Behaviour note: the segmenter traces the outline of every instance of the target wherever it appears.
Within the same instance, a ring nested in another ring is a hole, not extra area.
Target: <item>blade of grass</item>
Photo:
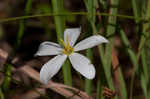
[[[56,16],[58,15],[54,16],[56,26],[57,40],[63,39],[65,25],[65,21],[64,16]],[[68,59],[64,64],[62,68],[63,73],[64,77],[64,83],[67,85],[72,86],[72,82],[71,69]],[[65,1],[61,0],[52,0],[53,13],[58,14],[62,14],[64,12],[63,3]],[[62,43],[60,41],[57,42]]]
[[[0,89],[0,99],[5,99],[4,96],[4,95],[1,88]]]
[[[147,86],[148,88],[149,78],[149,69],[148,69],[146,56],[144,51],[142,49],[141,56],[142,66],[143,64],[142,68],[143,66],[143,72],[141,74],[141,79],[140,77],[141,81],[141,85],[143,89],[144,94],[146,98],[146,99],[150,98],[149,96],[148,98],[148,90]]]
[[[117,51],[114,47],[113,49],[112,54],[112,61],[113,73],[115,81],[114,79],[114,81],[117,86],[116,87],[117,92],[116,90],[117,94],[118,92],[118,98],[121,99],[128,99],[127,94],[126,86],[125,83],[121,69],[121,66],[119,65],[119,61],[117,53]]]
[[[104,63],[104,68],[107,81],[107,82],[109,86],[109,88],[110,88],[114,90],[113,81],[112,82],[111,68],[111,64],[112,50],[114,42],[114,38],[113,37],[109,37],[111,38],[108,38],[109,42],[110,43],[106,44],[106,47],[105,52],[106,50],[105,56],[104,58],[106,59]],[[108,23],[106,32],[108,37],[114,35],[116,30],[116,27],[115,27],[117,19],[116,18],[118,17],[110,16],[108,18]],[[110,5],[114,6],[111,8],[110,7],[110,12],[108,13],[116,15],[118,11],[118,7],[117,9],[118,3],[120,1],[116,0],[110,0]]]
[[[97,91],[96,98],[97,99],[105,99],[103,95],[102,94],[102,84],[100,80],[101,79],[98,79],[97,84],[97,88],[96,93]]]
[[[85,92],[89,95],[91,95],[92,87],[92,81],[93,80],[85,79]],[[93,60],[92,50],[91,49],[87,49],[86,51],[86,55],[92,62]]]
[[[133,12],[135,17],[135,21],[137,25],[136,28],[137,33],[141,34],[141,27],[142,29],[140,21],[138,18],[140,18],[142,13],[139,12],[141,12],[140,9],[139,2],[136,0],[132,0],[132,4]],[[137,55],[137,62],[139,59],[139,55]],[[138,67],[134,67],[136,68],[136,71],[138,71]],[[132,80],[131,79],[131,81],[132,81]]]
[[[104,10],[106,10],[108,5],[107,6],[107,1],[105,0],[99,0],[99,1],[102,5]]]
[[[99,4],[97,2],[97,0],[92,1],[94,0],[84,0],[84,2],[86,6],[88,13],[87,17],[89,22],[90,22],[93,32],[94,35],[97,34],[97,31],[95,23],[96,19],[96,8],[99,6],[95,4]],[[105,98],[102,96],[102,84],[100,80],[99,80],[97,84],[97,99],[101,98],[101,99]],[[87,80],[86,83],[87,87],[86,85],[85,88],[89,88],[93,85],[89,85],[91,84],[91,81]],[[102,56],[104,56],[104,52],[101,45],[100,47],[99,45],[100,52]],[[85,89],[88,94],[90,94],[88,92],[90,91]],[[89,53],[93,53],[91,52],[89,51]],[[91,57],[93,56],[89,57],[89,58],[93,58]]]
[[[5,69],[4,67],[5,71],[5,75],[7,75],[5,76],[2,84],[2,89],[5,91],[3,92],[7,92],[9,89],[11,81],[11,78],[7,76],[12,76],[11,75],[11,70],[12,66],[9,64],[5,64],[7,65]],[[22,37],[24,33],[24,20],[21,20],[19,26],[19,30],[17,36],[16,47],[15,45],[16,49],[19,47],[19,46],[21,42]],[[33,0],[28,0],[26,4],[25,11],[25,15],[28,15],[29,12],[31,7],[32,1]]]
[[[143,72],[147,83],[145,84],[148,84],[149,78],[149,69],[147,65],[147,63],[146,54],[145,56],[146,53],[145,54],[143,50],[141,53],[142,54],[141,57],[143,68]]]
[[[121,68],[118,68],[118,71],[120,72],[118,72],[120,80],[120,82],[121,86],[120,86],[122,98],[120,99],[128,99],[128,96],[125,82],[122,72]],[[121,67],[120,65],[119,67]]]
[[[149,29],[150,23],[144,23],[143,26],[143,34],[140,36],[142,36],[140,40],[139,49],[139,57],[141,54],[141,59],[143,67],[143,73],[141,75],[141,82],[144,94],[146,98],[147,99],[149,99],[150,97],[150,91],[149,86],[150,78],[149,74],[150,70],[148,67],[150,63],[149,62],[150,56],[149,52],[150,44],[149,46],[150,40],[150,32],[149,34],[150,30]],[[143,17],[144,15],[145,19],[149,19],[150,15],[150,8],[149,3],[150,5],[150,0],[148,0],[147,3],[147,5],[144,5],[147,7],[142,6],[145,7],[142,9],[146,8],[148,8],[144,10],[146,10],[146,13],[143,13]]]
[[[6,64],[4,70],[5,76],[1,86],[2,86],[2,90],[5,92],[7,92],[9,90],[11,81],[11,77],[9,76],[11,76],[11,72],[12,66],[10,64]]]
[[[96,13],[96,4],[97,0],[84,0],[84,2],[86,6],[88,13],[87,18],[88,16],[88,20],[91,24],[92,28],[95,28],[93,27],[95,23]],[[92,80],[90,80],[86,79],[85,82],[85,90],[88,95],[91,95],[92,87]],[[86,50],[86,55],[92,62],[93,60],[93,58],[92,51],[93,50],[90,49]],[[92,29],[94,30],[92,31],[96,33],[96,31],[93,31],[97,29]],[[90,34],[89,31],[88,34]]]
[[[113,47],[114,39],[115,38],[111,37],[107,39],[110,41],[108,42],[110,43],[106,44],[105,54],[104,59],[106,59],[101,61],[105,61],[104,62],[103,66],[107,81],[108,85],[110,89],[115,90],[113,83],[111,72],[111,65],[112,61],[111,63],[112,57],[112,51]],[[108,19],[108,23],[107,27],[106,34],[108,37],[114,35],[116,30],[116,26],[114,25],[116,25],[117,17],[111,16],[109,16]],[[109,9],[109,14],[112,14],[117,15],[118,11],[118,7],[117,9],[119,1],[117,0],[110,0],[110,5],[114,6]],[[117,98],[116,96],[115,99]]]
[[[149,33],[149,28],[150,24],[148,23],[144,23],[143,26],[143,31],[142,29],[143,34],[141,34],[140,44],[139,45],[137,57],[137,60],[139,60],[141,54],[141,59],[143,67],[143,72],[140,77],[143,90],[144,93],[146,98],[148,98],[146,99],[150,98],[147,93],[148,93],[148,87],[147,89],[148,85],[148,79],[149,81],[148,77],[149,79],[147,72],[148,72],[147,69],[148,71],[147,65],[148,67],[147,62],[150,60],[146,58],[146,55],[149,57],[150,56],[149,53],[148,55],[149,50],[146,52],[146,47],[145,47],[146,45],[149,46],[149,44],[148,40],[150,36]],[[141,14],[144,18],[145,16],[145,19],[149,19],[150,15],[150,10],[149,3],[150,5],[150,0],[148,0],[147,3],[147,5],[143,6],[145,3],[144,1],[144,4],[142,6],[142,11],[145,11],[146,9],[146,14],[145,12],[141,12]],[[140,17],[138,12],[136,11],[138,11],[136,7],[135,9],[135,6],[132,7],[134,7],[134,12],[136,13],[134,13],[136,17]],[[133,1],[134,5],[136,4],[134,3],[138,2],[133,0],[134,2]],[[148,7],[147,8],[147,9],[144,8]],[[138,21],[137,19],[136,23]],[[146,54],[144,53],[148,53],[147,54]],[[131,96],[130,98],[132,98]]]
[[[19,24],[19,30],[17,36],[16,49],[18,48],[21,42],[22,38],[24,34],[25,26],[25,20],[21,20]],[[25,8],[25,17],[27,14],[28,16],[32,5],[32,0],[27,0]]]
[[[120,35],[121,39],[123,42],[129,55],[131,61],[133,65],[137,67],[138,65],[136,55],[132,49],[132,48],[128,39],[126,36],[124,31],[122,30],[120,30]]]
[[[86,12],[73,12],[69,13],[63,13],[59,14],[51,13],[41,14],[29,15],[16,17],[8,18],[4,18],[0,20],[0,24],[1,23],[12,21],[20,20],[34,18],[41,17],[56,16],[73,16],[74,14],[74,16],[78,15],[85,16],[89,13]],[[137,19],[133,16],[126,15],[118,14],[117,15],[105,13],[101,12],[102,13],[97,12],[96,15],[98,16],[102,15],[100,16],[113,16],[125,19],[129,19],[134,20]],[[145,19],[144,17],[141,17],[137,20],[148,22],[150,22],[149,19]]]
[[[3,34],[3,29],[1,24],[0,26],[0,40],[2,38]]]
[[[132,99],[132,95],[133,89],[134,80],[135,72],[138,66],[137,56],[136,55],[132,49],[128,39],[125,34],[123,30],[120,30],[120,33],[121,39],[126,47],[127,52],[129,55],[129,57],[134,67],[133,66],[134,70],[133,68],[133,73],[131,77],[130,90],[130,99]]]
[[[146,75],[144,76],[148,76],[146,71],[145,70],[148,70],[148,67],[147,69],[150,54],[146,53],[149,52],[150,45],[149,47],[150,39],[150,32],[149,34],[150,30],[149,29],[150,23],[144,23],[143,26],[143,34],[141,38],[139,47],[139,51],[141,51],[141,55],[143,59],[143,65],[146,65],[144,66],[143,67],[143,71],[144,69],[145,74]],[[147,3],[147,8],[145,17],[147,20],[150,16],[150,8],[149,3],[150,5],[150,0],[148,0]],[[144,59],[145,57],[146,61]],[[145,41],[145,45],[144,43]],[[147,78],[149,77],[145,77]]]
[[[104,67],[103,69],[104,65],[104,46],[100,45],[99,44],[98,49],[99,53],[101,58],[102,66],[98,67],[101,68],[99,70],[100,74],[99,78],[97,82],[97,89],[96,94],[97,92],[96,99],[104,99],[103,90],[103,86],[105,86],[104,83],[105,85],[106,77],[105,79],[101,77],[105,77],[105,75],[103,71],[104,71]],[[98,29],[99,33],[98,34],[105,34],[101,32],[103,32],[103,30],[104,26],[103,28],[102,25],[103,26],[103,22],[107,21],[104,19],[102,23],[101,19],[102,21],[102,17],[100,16],[98,16],[99,22],[99,24],[101,27],[100,26]],[[99,0],[99,4],[100,2],[103,6],[106,11],[106,3],[102,2],[104,0]],[[100,7],[98,7],[102,5],[97,5],[98,10]],[[94,31],[96,31],[96,35],[97,34],[97,30]],[[93,30],[95,29],[94,27]]]
[[[145,23],[144,25],[143,23],[143,33],[141,37],[139,47],[139,51],[142,49],[146,40],[146,37],[148,37],[149,33],[146,31],[149,30],[149,23]],[[149,7],[150,3],[150,0],[148,0],[147,3],[147,8],[146,13],[144,17],[145,19],[149,19],[150,17],[150,5]]]
[[[34,18],[41,17],[56,16],[73,16],[74,14],[74,16],[78,15],[83,16],[87,16],[88,13],[86,12],[76,12],[66,13],[67,12],[59,14],[51,13],[41,14],[29,15],[16,17],[6,18],[1,19],[0,22],[1,23],[12,21],[20,20]],[[133,20],[137,19],[138,18],[136,18],[133,16],[119,14],[113,15],[115,14],[111,14],[100,12],[102,13],[98,12],[95,14],[98,16],[102,15],[100,16],[113,16],[125,19],[132,19]],[[148,22],[150,22],[149,19],[145,19],[144,17],[140,17],[140,19],[139,17],[138,20]]]
[[[49,21],[46,21],[50,19],[48,18],[39,18],[41,22],[43,27],[45,30],[46,36],[48,36],[50,40],[51,39],[53,38],[52,34],[50,30]],[[39,7],[40,13],[46,14],[47,13],[52,13],[52,7],[49,6],[49,4],[41,4]]]
[[[137,24],[139,22],[138,18],[140,17],[140,11],[139,13],[140,9],[139,10],[140,6],[139,8],[138,4],[137,0],[132,0],[132,6],[134,15],[136,19],[135,20]]]
[[[130,58],[133,64],[133,71],[134,69],[133,73],[131,77],[130,90],[130,99],[134,98],[133,97],[133,86],[134,82],[135,72],[137,72],[139,70],[138,63],[138,59],[134,53],[134,51],[129,50],[127,51],[131,54],[129,54],[131,58]],[[142,32],[140,31],[141,27],[140,25],[142,24],[138,23],[141,21],[137,19],[140,18],[140,13],[141,15],[140,10],[140,8],[137,0],[132,0],[132,3],[133,13],[135,17],[135,21],[137,25],[136,28],[137,33],[138,33]]]
[[[63,32],[64,34],[65,24],[65,20],[63,16],[56,15],[55,17],[54,15],[55,21],[56,29],[57,37],[58,41],[61,37],[62,40],[64,35]],[[62,14],[63,12],[63,8],[64,10],[63,6],[63,2],[65,1],[61,0],[52,0],[53,13],[58,14]],[[60,40],[59,43],[61,43]]]
[[[111,75],[111,58],[112,48],[112,44],[108,44],[110,45],[106,46],[106,54],[105,59],[109,60],[109,62],[106,62],[104,59],[104,54],[102,49],[103,48],[99,46],[99,50],[101,55],[100,54],[102,62],[106,76],[107,81],[110,88],[113,89],[114,89],[113,84],[112,78]],[[108,35],[113,34],[114,34],[115,30],[115,27],[111,25],[108,25],[107,29],[107,33]],[[109,16],[108,20],[109,24],[116,24],[116,17],[110,16]],[[110,10],[110,14],[115,14],[113,15],[117,14],[117,8],[111,8]],[[93,31],[94,34],[98,32],[97,31],[96,28],[95,23],[91,22],[92,27],[94,32]],[[116,7],[118,4],[118,0],[112,0],[111,3],[111,5],[115,5]],[[89,7],[87,5],[89,4],[85,1],[86,7]],[[88,10],[89,12],[90,7]],[[90,14],[92,11],[91,9]],[[114,40],[110,41],[113,42],[113,41]],[[111,37],[110,40],[112,39]]]

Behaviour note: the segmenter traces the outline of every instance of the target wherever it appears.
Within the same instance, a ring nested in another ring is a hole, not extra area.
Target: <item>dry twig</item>
[[[43,88],[38,90],[42,91],[40,90],[42,90],[43,93],[45,88],[49,88],[54,91],[68,98],[73,99],[91,99],[93,98],[89,96],[84,92],[78,89],[71,87],[70,87],[66,85],[61,84],[53,82],[54,81],[49,81],[48,85],[42,85]],[[26,75],[39,82],[42,84],[42,82],[40,80],[40,76],[39,72],[38,72],[29,65],[22,65],[24,66],[19,66],[21,67],[17,69],[15,68],[14,67],[14,72],[19,71],[24,72]],[[0,49],[0,57],[1,55],[4,59],[5,60],[8,58],[5,56],[8,55],[7,52],[5,53],[6,55],[3,55],[5,51],[4,51]],[[27,93],[26,93],[24,97],[30,97],[32,91]],[[37,96],[37,94],[34,95]]]

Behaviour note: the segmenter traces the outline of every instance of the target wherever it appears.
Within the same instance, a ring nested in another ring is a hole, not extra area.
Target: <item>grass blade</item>
[[[11,74],[12,66],[10,64],[6,64],[6,67],[4,68],[5,76],[1,86],[2,86],[2,90],[5,92],[9,91],[11,80]]]
[[[0,89],[0,99],[5,99],[4,96],[4,95],[1,88]]]
[[[138,52],[139,50],[138,55],[139,58],[141,54],[141,59],[143,67],[143,71],[140,77],[141,77],[141,85],[143,89],[144,94],[146,98],[147,99],[149,99],[150,97],[150,92],[149,85],[150,77],[148,73],[150,71],[148,67],[150,63],[149,62],[150,57],[149,50],[150,44],[149,46],[150,40],[150,35],[149,31],[150,33],[149,29],[150,23],[148,22],[147,22],[143,24],[143,31],[142,29],[143,34],[141,36],[139,47]],[[145,19],[149,19],[150,17],[150,8],[149,3],[150,5],[150,0],[147,1],[147,6],[146,3],[144,7],[143,5],[143,9],[144,9],[146,13],[142,13],[143,17],[145,17]],[[148,9],[145,9],[146,8]]]
[[[91,95],[92,87],[92,80],[86,79],[85,80],[85,92],[89,95]],[[92,62],[93,60],[93,58],[92,51],[93,50],[90,49],[86,50],[86,55]]]
[[[18,48],[21,43],[21,40],[24,34],[25,26],[25,20],[21,20],[19,24],[19,30],[17,36],[16,49]],[[27,0],[27,2],[25,8],[25,17],[27,14],[28,16],[32,5],[32,0]]]
[[[114,39],[115,38],[111,37],[107,40],[109,40],[109,42],[106,46],[106,48],[105,52],[106,50],[105,57],[106,60],[107,58],[107,61],[105,60],[104,67],[106,77],[109,87],[110,88],[114,90],[113,83],[111,75],[111,61],[112,51],[114,40]],[[108,37],[114,35],[116,29],[115,24],[116,26],[116,19],[117,21],[116,17],[112,16],[109,16],[108,18],[108,22],[107,31],[106,29],[107,35]],[[110,14],[112,14],[116,15],[118,11],[118,7],[117,9],[118,3],[120,1],[116,0],[110,0],[111,4],[112,5],[115,7],[110,8]]]
[[[95,20],[96,16],[96,4],[97,0],[84,0],[84,2],[86,6],[88,13],[87,18],[88,16],[88,21],[89,21],[92,27],[93,28],[94,28],[95,22],[96,18]],[[92,80],[90,80],[86,79],[85,82],[85,90],[88,95],[90,95],[92,90]],[[86,50],[86,55],[92,62],[93,60],[93,58],[92,51],[93,50],[90,49]],[[96,32],[95,30],[97,29],[93,29],[93,32],[97,33]],[[88,34],[90,35],[89,31]]]
[[[138,66],[137,57],[133,50],[132,49],[127,37],[126,36],[123,30],[121,30],[120,33],[121,38],[123,42],[126,47],[127,52],[129,55],[129,57],[134,67],[134,71],[131,78],[130,89],[130,99],[132,99],[132,95],[133,89],[134,79],[135,71],[136,71]]]
[[[56,26],[57,40],[60,40],[60,38],[63,39],[65,26],[65,20],[63,16],[54,16]],[[64,82],[67,86],[68,85],[72,86],[72,82],[71,69],[68,59],[64,64],[62,68],[64,77]],[[63,4],[63,0],[52,0],[53,13],[58,14],[60,14],[64,12]],[[62,43],[60,41],[57,42]]]

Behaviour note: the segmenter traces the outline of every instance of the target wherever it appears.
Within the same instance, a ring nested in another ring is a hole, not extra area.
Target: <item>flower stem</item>
[[[89,95],[91,95],[92,87],[92,81],[93,80],[85,79],[85,92]],[[86,51],[86,55],[92,62],[93,60],[92,50],[91,49],[87,49]]]
[[[4,69],[5,75],[4,79],[2,83],[2,89],[5,93],[6,92],[9,90],[11,79],[11,75],[12,65],[8,64],[4,65],[6,66]]]
[[[65,24],[65,20],[63,16],[55,15],[57,16],[54,16],[56,27],[57,38],[59,43],[61,43],[60,39],[59,41],[60,38],[63,39]],[[62,67],[62,69],[64,77],[64,83],[67,85],[72,86],[72,82],[71,69],[69,61],[67,60]],[[53,13],[58,14],[65,12],[64,11],[63,4],[63,0],[52,0],[53,12]]]
[[[23,36],[25,28],[25,20],[20,20],[19,26],[19,30],[17,36],[16,49],[18,48],[21,42],[21,40]],[[25,10],[25,15],[28,15],[30,11],[32,3],[32,0],[27,0]]]

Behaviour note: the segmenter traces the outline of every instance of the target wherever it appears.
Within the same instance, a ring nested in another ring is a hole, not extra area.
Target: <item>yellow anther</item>
[[[65,43],[64,40],[60,39],[60,40],[64,47],[65,47]]]
[[[73,44],[69,45],[69,38],[67,34],[66,41],[66,45],[64,41],[65,40],[60,39],[60,40],[62,43],[64,47],[63,51],[61,52],[67,55],[69,55],[74,52],[74,50],[72,45]]]
[[[65,46],[69,47],[70,46],[69,43],[69,38],[67,34],[66,39],[67,45]]]

